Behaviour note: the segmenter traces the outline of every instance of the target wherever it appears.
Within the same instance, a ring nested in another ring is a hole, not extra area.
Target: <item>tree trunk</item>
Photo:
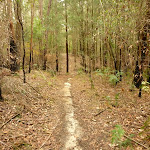
[[[33,61],[33,26],[34,12],[34,2],[35,1],[31,2],[31,33],[30,46],[30,53],[29,66],[29,72],[30,74],[31,70],[33,64],[32,59]]]
[[[147,54],[148,56],[149,50],[149,45],[148,41],[149,42],[150,26],[150,21],[149,23],[150,17],[150,0],[147,0],[147,7],[146,11],[147,10],[145,18],[145,23],[143,27],[143,31],[139,31],[138,36],[138,38],[140,42],[139,41],[138,51],[138,55],[137,59],[136,66],[134,74],[134,79],[133,81],[136,87],[139,88],[139,95],[137,96],[141,97],[142,88],[143,74],[144,66],[143,68],[145,61]],[[140,62],[138,61],[139,59],[140,61]]]
[[[0,101],[3,101],[2,93],[1,86],[0,89]]]
[[[43,33],[39,39],[38,38],[39,42],[39,54],[40,54],[38,63],[41,64],[42,61],[43,63],[43,37],[44,39],[43,35]],[[40,25],[43,26],[43,0],[39,0],[39,17],[41,21]],[[40,60],[41,60],[41,61],[40,62]]]
[[[69,57],[68,44],[68,19],[67,8],[67,4],[66,0],[65,1],[65,14],[66,28],[66,71],[68,74],[69,70]]]
[[[18,53],[18,50],[16,42],[15,33],[13,23],[11,20],[12,20],[12,2],[9,0],[8,1],[8,14],[10,23],[9,24],[9,35],[10,33],[9,37],[10,39],[9,43],[10,47],[9,45],[10,49],[9,47],[10,57],[10,70],[13,72],[15,72],[19,70],[18,55],[17,57]]]
[[[47,56],[46,58],[48,44],[48,24],[46,25],[45,38],[45,42],[44,53],[43,60],[44,58],[43,63],[43,70],[46,70],[47,66],[46,68],[47,60]],[[52,1],[53,0],[49,0],[49,3],[47,13],[47,17],[48,17],[50,12]]]
[[[17,54],[18,54],[18,50],[15,37],[13,24],[14,23],[10,22],[10,70],[13,72],[15,72],[19,70],[19,66]]]
[[[19,0],[16,0],[16,5],[14,6],[15,10],[16,25],[16,42],[18,50],[18,53],[17,54],[19,59],[20,61],[20,56],[21,50],[21,35],[22,37],[21,32],[22,34],[21,30],[21,26],[19,22],[18,18],[21,18],[22,7],[21,9],[22,5],[22,0],[18,1]],[[19,60],[19,65],[18,63],[20,69],[20,62]]]
[[[25,59],[26,53],[25,46],[24,33],[24,27],[22,21],[22,17],[20,18],[18,17],[19,22],[21,26],[22,37],[23,45],[23,58],[22,62],[23,76],[23,82],[26,83],[26,79],[25,68]]]

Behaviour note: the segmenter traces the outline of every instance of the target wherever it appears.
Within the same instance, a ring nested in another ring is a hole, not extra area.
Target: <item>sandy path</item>
[[[66,82],[63,90],[64,94],[64,103],[66,114],[65,119],[66,125],[65,123],[66,130],[66,134],[67,132],[64,146],[64,148],[62,149],[66,150],[70,150],[72,149],[77,150],[81,150],[83,149],[79,146],[78,141],[78,139],[80,139],[82,134],[82,130],[80,126],[79,125],[78,121],[74,118],[74,110],[73,103],[70,90],[71,86],[71,84],[69,82],[70,79],[68,79],[68,82]]]

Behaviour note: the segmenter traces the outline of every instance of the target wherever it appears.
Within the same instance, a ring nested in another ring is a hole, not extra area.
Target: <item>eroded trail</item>
[[[66,125],[65,123],[66,131],[66,137],[64,147],[63,149],[66,150],[72,149],[77,150],[81,150],[83,149],[79,146],[78,142],[78,139],[80,139],[82,134],[82,130],[80,126],[79,125],[78,121],[74,118],[74,110],[73,103],[70,90],[71,86],[71,84],[69,82],[70,79],[67,80],[69,81],[65,83],[63,91],[64,93],[64,103],[66,114],[65,119]]]

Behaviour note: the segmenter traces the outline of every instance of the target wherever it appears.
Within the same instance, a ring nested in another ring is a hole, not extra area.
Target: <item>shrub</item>
[[[119,83],[119,80],[116,75],[112,74],[109,76],[109,81],[112,85],[116,85],[117,83],[118,81]]]

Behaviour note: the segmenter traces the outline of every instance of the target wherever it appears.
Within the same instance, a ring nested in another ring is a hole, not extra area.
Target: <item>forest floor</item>
[[[70,57],[70,68],[72,68],[71,73],[67,74],[61,72],[56,75],[49,71],[34,70],[29,74],[27,74],[27,83],[23,84],[22,79],[22,73],[19,73],[4,77],[2,89],[3,92],[4,102],[0,102],[0,149],[3,150],[59,150],[81,150],[110,150],[119,149],[119,145],[121,150],[140,150],[149,149],[150,145],[150,141],[148,138],[150,134],[150,95],[147,91],[142,93],[142,98],[137,98],[138,91],[136,90],[130,91],[132,79],[128,77],[124,77],[122,82],[118,83],[116,86],[112,86],[109,82],[107,74],[102,76],[95,72],[92,76],[93,84],[91,87],[91,80],[88,74],[83,73],[80,68],[74,71],[74,62],[73,57]],[[115,144],[111,144],[112,138],[117,141]],[[65,63],[61,67],[65,72]],[[114,137],[112,131],[115,131]]]

